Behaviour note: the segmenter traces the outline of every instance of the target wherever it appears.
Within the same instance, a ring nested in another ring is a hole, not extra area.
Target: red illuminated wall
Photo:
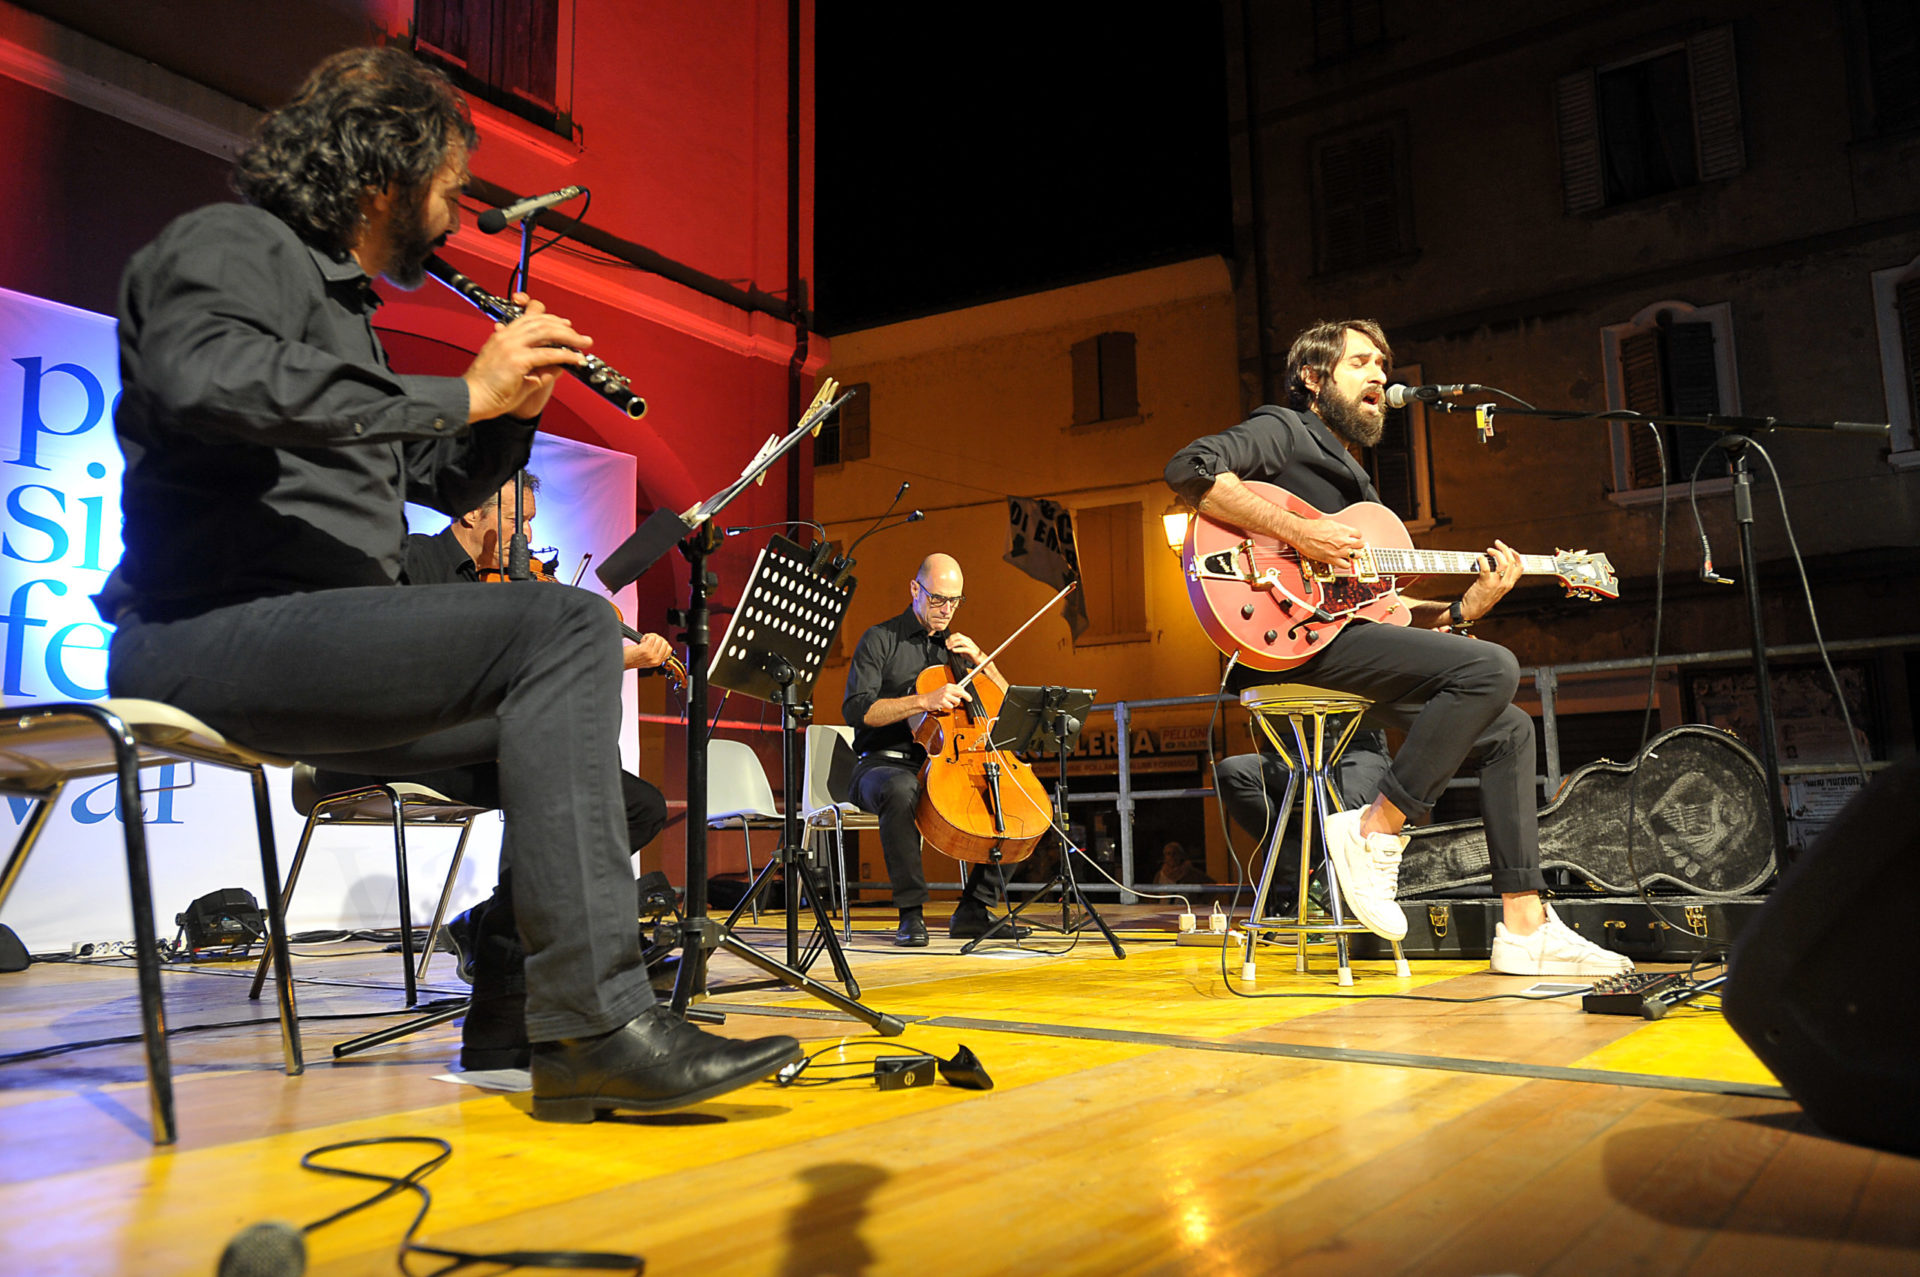
[[[124,261],[178,213],[231,195],[218,139],[245,131],[249,109],[278,105],[303,70],[352,31],[371,39],[405,39],[413,6],[400,0],[289,0],[269,6],[216,0],[149,6],[90,0],[42,0],[32,12],[0,3],[0,188],[8,192],[5,233],[0,235],[0,285],[110,314]],[[570,140],[475,102],[482,142],[471,163],[476,177],[520,195],[576,184],[592,188],[591,226],[711,276],[778,295],[812,272],[812,0],[799,5],[799,254],[789,261],[789,3],[778,0],[671,5],[575,0],[562,80],[577,134]],[[787,430],[794,328],[631,268],[556,249],[534,259],[534,292],[596,340],[595,352],[629,376],[651,411],[635,423],[569,378],[545,424],[550,431],[634,454],[641,483],[635,506],[685,508],[733,478],[769,435]],[[448,373],[487,335],[487,320],[432,282],[412,296],[390,288],[378,320],[400,365]],[[503,292],[516,236],[482,237],[471,224],[481,205],[469,201],[462,228],[444,255],[492,291]],[[725,512],[726,524],[771,523],[791,516],[784,465]],[[685,594],[683,562],[643,578],[638,627],[667,631],[663,608]],[[735,596],[766,534],[728,540],[719,558],[721,604]],[[811,515],[810,449],[801,448],[797,511]],[[678,760],[657,758],[647,770],[679,797]],[[816,336],[810,344],[803,404],[828,345]],[[183,113],[201,121],[182,132],[166,122]]]

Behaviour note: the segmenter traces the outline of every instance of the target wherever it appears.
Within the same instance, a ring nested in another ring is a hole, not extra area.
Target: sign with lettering
[[[120,479],[123,467],[111,420],[120,391],[113,319],[0,288],[0,618],[0,689],[7,704],[103,698],[110,633],[91,603],[121,554]],[[129,939],[132,934],[114,783],[109,777],[69,785],[0,916],[34,952],[65,951],[72,942]],[[207,892],[234,885],[261,894],[250,788],[243,776],[204,768],[159,767],[143,774],[158,931],[170,937],[173,915]],[[617,546],[634,527],[635,460],[626,454],[542,435],[532,465],[545,482],[536,522],[535,543],[556,545],[572,557]],[[391,838],[381,831],[344,830],[327,834],[327,847],[304,868],[291,920],[295,930],[396,925],[398,915]],[[409,838],[413,917],[429,919],[454,843],[423,833]],[[481,820],[468,847],[456,908],[491,890],[498,845],[498,821]],[[269,772],[283,874],[303,823],[290,805],[287,772]],[[31,805],[28,799],[10,798],[0,806],[0,852],[10,848]],[[417,531],[438,531],[445,517],[415,509]],[[624,694],[631,715],[635,696],[630,680]]]

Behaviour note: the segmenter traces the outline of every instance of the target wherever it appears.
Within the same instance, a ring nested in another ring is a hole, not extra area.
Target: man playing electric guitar
[[[1495,888],[1503,900],[1492,950],[1491,968],[1502,974],[1602,976],[1631,970],[1631,961],[1593,945],[1563,924],[1541,898],[1533,725],[1513,703],[1519,664],[1508,650],[1463,633],[1511,589],[1521,573],[1519,555],[1497,541],[1478,576],[1455,603],[1402,598],[1412,627],[1354,619],[1323,640],[1285,679],[1362,695],[1374,702],[1364,725],[1401,729],[1406,739],[1370,803],[1328,818],[1325,833],[1344,897],[1355,918],[1382,936],[1398,940],[1406,933],[1405,915],[1394,899],[1407,819],[1425,819],[1453,773],[1465,764],[1477,770]],[[1296,337],[1288,357],[1289,407],[1263,406],[1247,421],[1182,448],[1166,467],[1168,485],[1203,514],[1253,533],[1276,537],[1307,560],[1344,568],[1366,544],[1358,529],[1332,518],[1303,518],[1255,494],[1243,481],[1272,482],[1322,511],[1379,499],[1366,473],[1342,445],[1372,446],[1383,433],[1391,351],[1382,328],[1370,319],[1315,323]],[[1236,687],[1276,680],[1270,673],[1236,670]]]

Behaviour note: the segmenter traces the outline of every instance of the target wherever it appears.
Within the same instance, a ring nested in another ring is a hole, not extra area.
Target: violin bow
[[[976,675],[993,662],[995,658],[1050,608],[1078,586],[1078,581],[1071,581],[1030,616],[1028,620],[1012,633],[996,648],[955,684],[964,691]]]

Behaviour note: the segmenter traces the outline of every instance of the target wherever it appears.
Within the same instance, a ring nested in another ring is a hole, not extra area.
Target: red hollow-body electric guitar
[[[1215,644],[1255,669],[1283,672],[1307,661],[1355,618],[1406,626],[1411,615],[1396,591],[1404,584],[1428,574],[1479,574],[1488,556],[1479,552],[1416,549],[1401,521],[1385,506],[1364,501],[1327,516],[1281,487],[1261,482],[1246,482],[1251,492],[1304,519],[1329,517],[1358,529],[1366,543],[1345,568],[1310,561],[1273,536],[1248,532],[1202,513],[1191,519],[1182,556],[1188,592],[1200,624]],[[1604,554],[1557,551],[1554,556],[1520,555],[1523,574],[1556,576],[1572,596],[1590,599],[1618,597],[1617,576]]]

